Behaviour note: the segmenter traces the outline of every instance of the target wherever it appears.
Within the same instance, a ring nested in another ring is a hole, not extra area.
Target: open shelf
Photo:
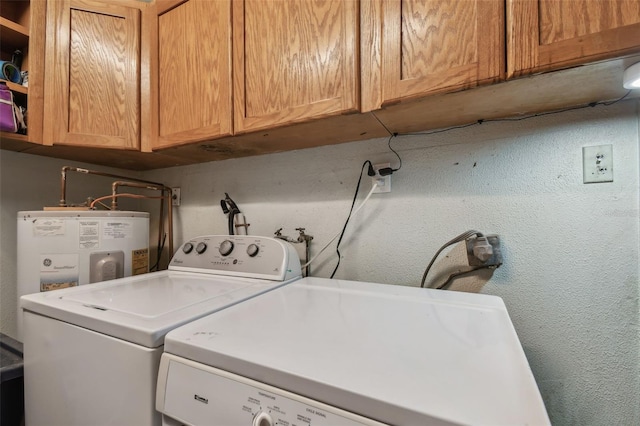
[[[0,16],[0,40],[2,40],[2,51],[9,52],[18,49],[23,50],[29,43],[29,32],[28,28]]]
[[[23,134],[6,132],[0,132],[0,146],[2,146],[2,148],[6,148],[3,146],[5,142],[13,141],[24,142],[29,142],[28,136]]]
[[[28,93],[28,88],[24,86],[8,81],[9,80],[0,79],[0,81],[6,83],[6,84],[11,91],[23,94],[23,95],[27,95]]]
[[[46,2],[42,0],[1,0],[0,19],[0,58],[4,61],[13,60],[16,51],[22,51],[22,59],[19,69],[23,71],[28,71],[31,76],[31,70],[38,71],[42,69],[42,59],[43,55],[42,46],[46,7]],[[30,88],[5,80],[5,76],[0,75],[0,79],[8,88],[12,92],[14,103],[23,108],[29,108],[35,105],[34,114],[28,114],[38,137],[39,125],[41,118],[39,113],[41,102],[37,97],[31,103],[29,97]],[[28,126],[29,135],[6,132],[0,132],[0,149],[21,150],[30,145],[31,140],[35,138],[31,134],[32,126]],[[34,55],[29,55],[33,52],[31,48],[34,41],[38,41]],[[37,19],[31,20],[35,9]],[[35,24],[36,34],[30,33]],[[37,82],[38,73],[34,72]],[[40,87],[35,83],[36,89]]]

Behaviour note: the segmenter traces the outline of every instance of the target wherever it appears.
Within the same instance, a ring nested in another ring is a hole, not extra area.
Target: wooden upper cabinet
[[[45,86],[46,97],[44,131],[45,144],[57,144],[126,149],[139,149],[140,141],[140,92],[140,10],[113,2],[86,0],[54,0],[48,2],[47,17],[47,48]]]
[[[440,92],[457,90],[499,80],[504,75],[504,2],[500,0],[362,0],[362,105],[362,111],[369,111],[400,100]]]
[[[640,0],[507,0],[508,77],[515,76],[534,72],[546,71],[640,52]]]
[[[236,133],[240,133],[337,114],[357,111],[359,106],[358,33],[358,0],[333,0],[321,1],[299,0],[233,0],[234,125]]]
[[[172,1],[162,0],[157,2],[158,66],[157,102],[158,107],[157,137],[153,148],[163,148],[225,136],[232,135],[231,29],[231,0],[202,0]]]

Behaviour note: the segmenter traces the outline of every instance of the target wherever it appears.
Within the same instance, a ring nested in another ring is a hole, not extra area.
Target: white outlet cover
[[[613,149],[611,144],[605,145],[583,147],[583,183],[590,183],[613,182]]]
[[[381,176],[378,174],[378,170],[390,167],[390,163],[384,163],[380,164],[373,165],[376,175],[372,177],[372,184],[378,183],[377,187],[373,193],[386,193],[391,192],[391,175]]]

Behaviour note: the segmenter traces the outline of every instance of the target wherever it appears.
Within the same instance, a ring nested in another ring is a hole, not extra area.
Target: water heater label
[[[64,220],[56,219],[44,218],[46,219],[35,219],[33,222],[33,236],[61,236],[65,234],[65,224]]]
[[[46,291],[60,289],[79,285],[79,266],[78,254],[44,254],[40,256],[41,260],[40,267],[40,291]]]
[[[132,275],[137,275],[147,273],[149,270],[149,251],[147,247],[143,249],[133,250],[132,253]]]
[[[99,221],[79,221],[79,249],[96,249],[100,247],[99,234]]]
[[[105,222],[103,225],[103,230],[102,235],[104,239],[121,239],[132,238],[133,232],[133,226],[131,222],[118,222],[113,221],[109,222]]]

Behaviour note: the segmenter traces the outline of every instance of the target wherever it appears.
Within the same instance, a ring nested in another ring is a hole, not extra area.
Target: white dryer
[[[191,240],[182,245],[172,259],[168,270],[78,287],[24,296],[20,299],[23,312],[25,407],[26,422],[29,426],[46,425],[160,425],[161,417],[154,407],[158,367],[166,333],[176,327],[277,288],[301,277],[300,263],[294,248],[282,240],[251,236],[203,236]]]
[[[503,301],[494,296],[317,278],[306,278],[173,330],[167,335],[159,375],[156,405],[167,425],[270,425],[330,426],[394,424],[399,425],[549,425],[549,420],[541,396]]]

